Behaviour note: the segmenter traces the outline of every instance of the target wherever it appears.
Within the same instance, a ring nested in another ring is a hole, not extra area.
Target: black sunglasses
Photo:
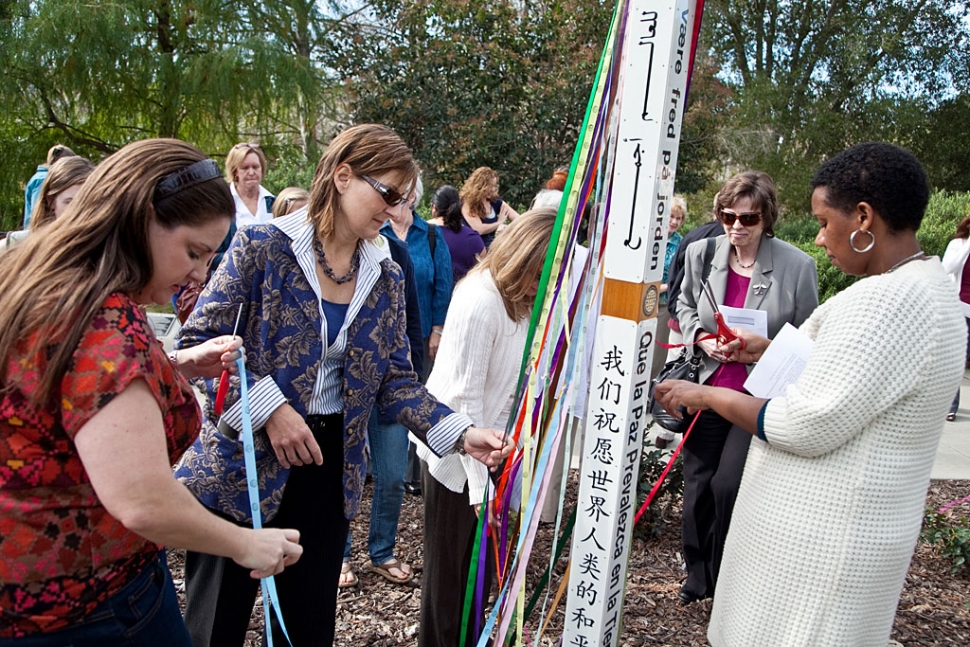
[[[731,211],[724,210],[720,210],[718,214],[719,219],[727,226],[733,226],[736,220],[740,220],[742,226],[749,227],[756,225],[761,222],[762,216],[760,212],[748,212],[739,214]]]
[[[374,190],[380,194],[385,204],[391,207],[396,207],[408,201],[407,197],[403,196],[400,192],[366,175],[359,175],[359,177],[369,184]]]

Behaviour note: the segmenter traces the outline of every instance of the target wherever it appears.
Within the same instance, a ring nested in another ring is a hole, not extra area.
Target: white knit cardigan
[[[767,442],[753,438],[736,504],[717,584],[708,636],[712,646],[765,646],[886,647],[907,569],[920,529],[927,486],[946,412],[963,374],[965,326],[956,292],[938,258],[908,263],[892,273],[863,279],[819,307],[801,328],[817,343],[803,373],[783,398],[772,399],[764,410],[763,429]]]
[[[472,271],[456,287],[451,300],[433,370],[427,381],[427,388],[439,401],[456,411],[467,414],[478,427],[504,429],[509,415],[525,346],[529,320],[514,321],[510,319],[490,274],[486,271]],[[438,458],[423,443],[417,443],[418,454],[427,463],[432,476],[450,490],[461,493],[467,480],[471,505],[482,502],[489,479],[486,466],[470,457],[453,454]]]

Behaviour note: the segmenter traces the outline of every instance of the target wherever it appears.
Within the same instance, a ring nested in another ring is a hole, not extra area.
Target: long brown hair
[[[19,375],[7,373],[12,353],[26,352],[28,358],[46,349],[47,363],[37,391],[28,395],[32,401],[45,406],[52,401],[85,329],[111,292],[134,293],[148,285],[154,270],[149,237],[152,220],[169,229],[182,225],[197,226],[225,218],[227,230],[236,209],[227,184],[221,176],[197,183],[186,183],[177,192],[155,199],[158,183],[171,174],[205,158],[204,154],[186,143],[166,138],[130,143],[101,163],[84,185],[65,214],[45,226],[43,235],[31,236],[0,259],[0,312],[4,312],[4,324],[0,329],[0,381],[6,389]],[[18,345],[33,337],[30,347],[18,350]]]
[[[311,185],[308,217],[313,225],[317,239],[323,241],[334,232],[334,219],[339,207],[341,196],[336,187],[334,177],[337,168],[342,164],[348,164],[355,174],[372,176],[390,172],[398,173],[400,186],[394,187],[404,196],[409,196],[413,192],[418,174],[418,167],[410,150],[397,133],[386,126],[373,124],[361,124],[349,128],[336,136],[324,152],[318,165]]]
[[[544,207],[524,212],[495,239],[484,259],[473,268],[471,272],[489,271],[501,296],[509,318],[516,321],[529,316],[535,298],[531,291],[539,281],[557,214],[555,209]]]
[[[57,195],[74,186],[83,184],[93,171],[95,167],[90,161],[79,156],[70,156],[59,159],[51,166],[48,174],[41,187],[31,215],[29,231],[35,231],[41,226],[54,220],[56,216],[53,203]]]
[[[498,174],[492,169],[488,167],[479,167],[469,176],[460,189],[460,197],[472,215],[482,219],[486,218],[488,214],[483,202],[492,199],[492,183],[498,179]]]

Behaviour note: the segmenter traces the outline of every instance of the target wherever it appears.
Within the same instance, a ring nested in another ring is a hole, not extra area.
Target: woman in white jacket
[[[970,214],[958,224],[955,236],[947,246],[942,261],[943,267],[957,286],[962,304],[963,313],[967,323],[968,335],[968,341],[967,360],[970,360],[970,267],[967,263],[968,256],[970,256]],[[946,418],[949,422],[955,420],[960,401],[959,387]]]
[[[477,424],[487,422],[495,428],[505,428],[511,413],[532,310],[545,255],[557,213],[548,207],[525,212],[497,237],[486,257],[455,286],[434,367],[427,381],[428,390],[454,410],[468,415]],[[456,454],[439,458],[418,444],[418,453],[422,461],[422,483],[425,505],[424,560],[419,647],[452,647],[463,643],[460,634],[466,581],[482,500],[494,498],[487,468]],[[474,622],[469,622],[469,635],[474,632]]]

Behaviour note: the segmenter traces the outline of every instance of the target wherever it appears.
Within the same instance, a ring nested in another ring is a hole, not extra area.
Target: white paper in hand
[[[753,369],[744,384],[744,388],[755,397],[768,399],[785,395],[786,387],[796,382],[806,365],[814,346],[814,341],[787,322],[774,339]]]

